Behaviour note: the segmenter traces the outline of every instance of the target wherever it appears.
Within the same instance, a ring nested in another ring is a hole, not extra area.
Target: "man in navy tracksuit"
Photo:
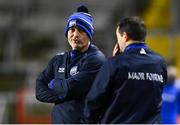
[[[68,39],[68,41],[72,49],[68,52],[58,54],[51,59],[47,67],[40,75],[37,79],[36,84],[36,97],[39,101],[51,103],[55,104],[52,110],[52,123],[80,123],[80,120],[83,115],[84,99],[90,87],[93,82],[96,75],[105,60],[105,56],[103,54],[96,46],[91,43],[93,32],[93,24],[91,15],[88,13],[88,9],[84,6],[79,7],[77,12],[73,13],[69,18],[67,22],[67,26],[65,28],[65,35]]]
[[[167,77],[166,67],[165,63],[161,57],[149,49],[145,43],[146,29],[143,21],[142,21],[137,17],[129,17],[120,21],[117,28],[116,33],[118,42],[115,47],[113,53],[114,57],[110,58],[101,68],[86,98],[85,104],[83,123],[110,123],[114,124],[119,123],[151,123],[160,123],[160,119],[161,103],[162,101],[161,96],[164,82],[165,84]]]

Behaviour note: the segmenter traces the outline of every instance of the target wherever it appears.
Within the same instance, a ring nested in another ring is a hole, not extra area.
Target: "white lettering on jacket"
[[[164,82],[162,74],[152,73],[137,72],[128,72],[128,79],[135,80],[143,80],[154,81],[163,83]]]

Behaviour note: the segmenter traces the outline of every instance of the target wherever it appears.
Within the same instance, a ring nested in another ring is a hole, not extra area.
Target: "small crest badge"
[[[75,67],[72,67],[70,71],[70,75],[73,76],[79,73],[78,70],[78,66],[73,66]]]
[[[69,22],[69,27],[76,26],[76,20],[73,20]]]

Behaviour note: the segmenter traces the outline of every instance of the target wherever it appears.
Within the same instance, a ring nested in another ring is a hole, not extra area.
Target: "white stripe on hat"
[[[92,29],[94,29],[92,25],[92,24],[89,23],[89,22],[82,18],[78,18],[84,21],[90,25]]]

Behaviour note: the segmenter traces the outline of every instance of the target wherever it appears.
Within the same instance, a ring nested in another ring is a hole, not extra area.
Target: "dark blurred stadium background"
[[[79,5],[83,4],[87,6],[94,19],[95,30],[94,39],[95,44],[109,57],[111,56],[114,45],[116,41],[115,30],[117,21],[123,17],[133,15],[137,15],[144,19],[148,29],[148,36],[146,41],[149,46],[160,54],[166,59],[167,63],[171,63],[180,69],[180,1],[178,0],[0,0],[0,123],[49,123],[50,119],[50,111],[51,105],[38,102],[35,98],[34,92],[35,84],[35,80],[37,76],[47,64],[49,59],[59,52],[62,52],[69,48],[69,46],[63,32],[68,16],[74,12]]]

